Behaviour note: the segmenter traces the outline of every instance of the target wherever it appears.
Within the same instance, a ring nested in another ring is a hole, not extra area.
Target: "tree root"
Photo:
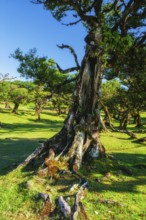
[[[62,212],[67,219],[71,214],[71,208],[68,204],[61,195],[58,199],[59,204]]]
[[[87,220],[88,218],[83,205],[81,202],[81,201],[85,196],[88,185],[88,182],[86,182],[82,185],[81,186],[78,191],[75,195],[75,200],[73,208],[71,209],[70,205],[68,205],[68,204],[62,196],[61,195],[58,199],[59,205],[64,216],[70,218],[72,220],[77,220],[77,217],[80,212],[82,216],[83,215],[84,215],[84,219]],[[74,189],[74,186],[73,187]]]
[[[100,137],[99,132],[96,127],[95,124],[90,123],[90,126],[82,120],[81,122],[76,129],[77,130],[70,130],[70,120],[72,119],[72,115],[70,115],[66,121],[64,126],[61,130],[61,131],[51,138],[45,142],[40,145],[42,146],[39,147],[22,162],[18,167],[23,167],[29,164],[37,159],[42,157],[44,160],[46,156],[48,160],[52,160],[57,161],[63,156],[65,161],[68,162],[70,171],[71,170],[76,171],[80,169],[82,162],[85,157],[90,159],[93,158],[97,158],[102,156],[105,155],[105,150],[103,146],[100,141]],[[46,168],[46,161],[42,164],[42,168]],[[53,151],[53,158],[51,158],[52,154],[49,153]]]
[[[26,158],[23,162],[18,165],[18,169],[20,167],[22,167],[29,164],[42,154],[45,150],[46,148],[46,146],[42,143],[40,147],[39,145],[39,147],[35,149],[35,151]]]
[[[72,220],[76,220],[78,215],[79,209],[79,202],[85,197],[87,186],[88,188],[88,182],[85,182],[80,188],[79,190],[75,196],[75,200],[72,216]]]
[[[115,206],[116,205],[121,207],[124,206],[124,205],[116,201],[112,200],[107,200],[109,199],[104,200],[100,199],[99,202],[105,204],[107,204]]]
[[[41,212],[38,217],[38,220],[41,220],[45,218],[46,216],[47,220],[49,215],[50,217],[50,215],[53,211],[53,205],[52,200],[48,194],[40,193],[38,194],[39,198],[43,199],[44,203],[44,205],[41,211]]]
[[[110,127],[112,131],[121,133],[125,133],[129,136],[134,139],[134,138],[138,138],[137,137],[133,132],[126,130],[115,129],[111,123],[110,126]]]
[[[142,138],[137,139],[133,142],[137,143],[141,143],[146,142],[146,137],[142,137]]]

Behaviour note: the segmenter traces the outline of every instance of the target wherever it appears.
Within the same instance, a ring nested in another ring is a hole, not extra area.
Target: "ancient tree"
[[[36,149],[22,164],[28,164],[37,157],[45,153],[51,152],[53,151],[57,160],[60,156],[64,155],[69,162],[70,168],[76,171],[80,168],[83,159],[94,158],[104,155],[105,151],[100,139],[99,129],[100,125],[100,92],[103,74],[111,74],[116,76],[124,71],[122,68],[128,54],[134,55],[135,50],[145,45],[146,35],[142,28],[145,24],[145,17],[146,11],[145,4],[145,0],[138,1],[134,0],[115,0],[111,1],[97,0],[61,0],[57,1],[51,0],[33,0],[33,3],[38,4],[43,4],[44,8],[51,11],[53,16],[59,21],[72,12],[74,20],[67,24],[68,26],[75,25],[81,21],[87,30],[87,35],[85,38],[85,54],[80,65],[78,62],[76,54],[71,46],[65,45],[60,46],[62,49],[67,48],[71,51],[75,59],[76,66],[63,71],[58,65],[58,67],[64,74],[74,70],[78,71],[78,76],[76,80],[76,86],[73,95],[73,102],[63,126],[60,132]],[[141,28],[138,35],[136,31],[139,26]],[[132,64],[129,62],[125,68]]]

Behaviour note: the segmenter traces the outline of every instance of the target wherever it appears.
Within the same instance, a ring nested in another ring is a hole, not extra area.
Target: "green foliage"
[[[37,51],[38,50],[34,49],[29,50],[25,55],[20,49],[16,49],[13,55],[12,53],[11,56],[20,62],[20,64],[18,68],[18,72],[21,73],[22,76],[28,78],[32,78],[36,84],[40,84],[45,86],[45,88],[53,88],[53,86],[57,84],[67,77],[68,76],[65,76],[59,72],[55,65],[55,61],[53,59],[49,59],[46,57],[39,57],[36,55]]]
[[[132,45],[134,40],[132,36],[130,34],[125,36],[123,36],[119,33],[117,32],[119,31],[111,32],[109,31],[111,30],[104,30],[103,37],[104,35],[104,40],[103,45],[106,45],[106,50],[110,53],[111,51],[115,51],[114,52],[120,55],[120,53],[126,54],[125,53],[130,49]]]
[[[13,167],[13,163],[19,163],[25,159],[36,147],[39,143],[39,141],[43,141],[52,136],[61,129],[63,123],[64,117],[59,117],[55,112],[48,109],[44,109],[42,113],[42,119],[40,122],[36,122],[36,117],[34,114],[34,103],[27,105],[20,105],[19,114],[11,114],[11,109],[4,109],[2,104],[0,107],[1,111],[0,116],[0,121],[3,126],[0,130],[1,144],[0,150],[1,160],[1,169],[0,173],[5,172],[5,168],[11,169]]]
[[[0,100],[3,101],[9,101],[10,95],[9,97],[10,91],[10,83],[5,81],[1,82],[0,83]]]
[[[105,106],[107,109],[112,121],[112,117],[118,119],[120,123],[123,123],[125,119],[127,122],[126,123],[129,123],[129,121],[133,116],[135,119],[136,126],[142,126],[141,122],[140,121],[140,112],[144,110],[145,110],[146,106],[145,98],[146,94],[145,82],[144,77],[145,79],[145,73],[143,73],[143,76],[139,74],[134,74],[131,76],[126,76],[121,80],[111,80],[104,83],[103,83],[101,91],[101,101],[103,105],[102,108],[105,112]],[[106,116],[106,111],[105,114],[105,118],[107,121]],[[124,130],[127,127],[123,127]],[[137,119],[137,124],[136,121],[136,117]]]
[[[11,100],[11,101],[15,103],[15,102],[18,103],[23,103],[27,97],[28,96],[28,92],[27,89],[23,88],[19,88],[15,86],[12,86],[11,89],[12,89],[10,94]]]
[[[29,51],[25,54],[19,49],[17,49],[11,56],[19,61],[20,63],[18,70],[18,72],[20,72],[22,76],[24,76],[28,78],[32,78],[34,82],[31,84],[30,82],[25,85],[29,90],[29,96],[31,96],[31,100],[34,100],[36,104],[42,107],[43,103],[47,103],[47,97],[54,95],[52,100],[50,97],[49,101],[56,102],[58,106],[59,110],[61,107],[61,105],[68,105],[70,97],[70,95],[72,92],[74,87],[74,83],[67,84],[63,82],[65,82],[75,77],[75,74],[70,75],[68,74],[62,74],[57,68],[55,63],[53,59],[49,59],[46,57],[38,57],[36,54],[36,49],[33,49]],[[24,87],[23,83],[19,82],[16,83]]]
[[[115,98],[118,94],[118,92],[120,89],[121,85],[119,81],[120,80],[111,80],[109,81],[105,81],[107,82],[102,83],[101,94],[101,101],[106,105],[108,105],[108,103],[112,102],[113,98],[114,100]]]

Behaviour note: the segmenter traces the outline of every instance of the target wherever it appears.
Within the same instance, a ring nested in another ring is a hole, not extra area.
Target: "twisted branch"
[[[78,60],[77,55],[72,47],[68,45],[63,44],[61,45],[57,45],[60,49],[64,49],[65,48],[69,49],[74,58],[75,59],[76,67],[79,71],[80,67]]]

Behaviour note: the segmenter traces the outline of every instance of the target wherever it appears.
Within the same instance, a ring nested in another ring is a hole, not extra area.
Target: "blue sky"
[[[77,54],[80,62],[82,58],[84,53],[84,39],[86,32],[81,24],[69,27],[62,25],[53,18],[49,11],[44,10],[42,5],[35,5],[29,2],[31,0],[0,0],[0,26],[1,30],[0,39],[0,73],[4,74],[8,72],[11,76],[20,77],[20,73],[17,73],[18,61],[14,60],[13,58],[9,58],[9,55],[14,52],[16,48],[20,48],[22,51],[26,52],[32,48],[37,48],[38,55],[44,55],[50,58],[56,59],[54,60],[59,63],[61,67],[65,68],[74,66],[74,60],[71,54],[66,50],[61,50],[57,48],[56,44],[68,44],[74,48]]]

